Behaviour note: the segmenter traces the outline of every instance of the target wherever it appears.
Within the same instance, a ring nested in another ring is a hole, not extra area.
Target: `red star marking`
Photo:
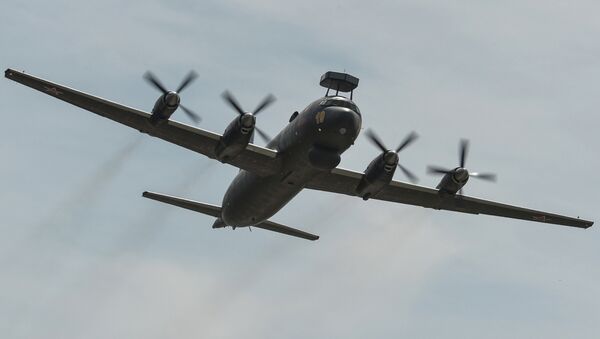
[[[44,86],[46,91],[49,93],[54,95],[57,96],[63,94],[55,87],[48,87]]]

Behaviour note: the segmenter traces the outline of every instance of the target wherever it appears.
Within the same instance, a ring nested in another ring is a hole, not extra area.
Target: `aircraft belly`
[[[279,175],[265,177],[261,177],[246,171],[241,171],[232,182],[224,197],[222,207],[222,218],[228,225],[237,227],[250,226],[260,223],[270,218],[276,213],[301,191],[305,183],[317,173],[311,170],[298,175],[288,174],[283,176]],[[289,181],[293,175],[294,182]]]

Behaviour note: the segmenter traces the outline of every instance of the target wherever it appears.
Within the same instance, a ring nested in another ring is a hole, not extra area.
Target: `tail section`
[[[144,197],[161,202],[194,211],[218,218],[213,225],[213,228],[220,228],[228,226],[221,220],[221,207],[215,205],[207,204],[166,195],[146,191],[141,195]],[[269,221],[264,222],[253,226],[255,227],[292,236],[314,241],[315,240],[319,239],[319,236],[280,224]]]

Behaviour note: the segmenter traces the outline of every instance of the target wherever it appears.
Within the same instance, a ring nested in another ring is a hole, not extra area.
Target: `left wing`
[[[392,181],[377,194],[370,198],[375,199],[419,206],[441,210],[447,210],[473,214],[484,214],[518,219],[583,228],[592,227],[593,222],[576,218],[568,217],[500,203],[461,195],[454,195],[442,194],[438,190],[430,188],[397,181]],[[305,188],[343,194],[352,196],[356,195],[355,190],[363,175],[362,173],[337,168],[318,176],[309,183]]]
[[[5,77],[74,105],[158,138],[165,140],[214,159],[216,157],[214,150],[222,135],[170,120],[160,124],[154,125],[150,123],[151,114],[94,96],[18,71],[7,69],[5,73]],[[230,164],[239,168],[261,175],[267,175],[279,172],[281,164],[276,151],[258,146],[250,143],[243,152],[228,162]]]

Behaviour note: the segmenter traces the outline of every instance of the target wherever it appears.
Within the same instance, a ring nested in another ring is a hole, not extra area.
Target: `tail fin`
[[[217,228],[226,226],[221,219],[221,207],[180,198],[146,191],[141,195],[144,197],[161,202],[198,212],[218,218],[213,227],[218,224]],[[269,221],[264,222],[253,226],[255,227],[288,235],[314,241],[315,240],[319,239],[319,236],[293,228]]]

